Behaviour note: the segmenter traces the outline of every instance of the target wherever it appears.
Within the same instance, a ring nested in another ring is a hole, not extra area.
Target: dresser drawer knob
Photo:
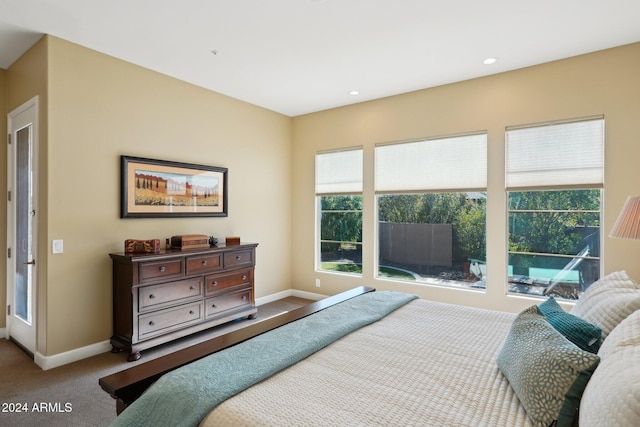
[[[238,260],[238,261],[242,259],[242,258],[239,254],[237,257],[236,255],[236,260]]]
[[[155,297],[155,295],[154,294],[150,294],[149,297],[150,299],[154,299]]]
[[[243,275],[242,278],[242,280],[247,280],[247,275]]]
[[[160,272],[165,272],[166,268],[163,266],[162,265],[159,269]]]
[[[218,285],[218,282],[217,281],[213,281],[212,283],[212,287],[213,285],[214,287]]]
[[[191,290],[195,290],[195,288],[192,284],[189,289]]]
[[[203,266],[207,265],[207,260],[203,260],[202,263]]]
[[[194,313],[193,309],[192,311],[191,309],[189,312],[190,315],[193,315]]]
[[[150,326],[154,326],[155,324],[155,322],[154,321],[150,321],[149,324]]]
[[[247,297],[243,295],[241,298],[244,302],[245,301],[247,300]]]
[[[216,308],[216,305],[214,304],[211,305],[212,308]]]

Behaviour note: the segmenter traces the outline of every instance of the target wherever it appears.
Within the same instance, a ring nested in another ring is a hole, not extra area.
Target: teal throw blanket
[[[228,398],[303,359],[351,332],[376,321],[418,297],[414,295],[387,291],[368,293],[337,304],[315,314],[285,325],[165,374],[119,416],[111,426],[172,426],[196,426],[216,406]]]

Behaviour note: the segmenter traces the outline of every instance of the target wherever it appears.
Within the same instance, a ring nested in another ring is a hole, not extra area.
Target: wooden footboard
[[[242,342],[248,339],[325,309],[333,305],[375,290],[374,288],[361,286],[339,294],[301,307],[292,311],[284,313],[190,347],[149,361],[139,365],[99,379],[100,386],[116,400],[116,411],[118,415],[134,401],[152,384],[161,376],[170,371],[211,354]]]

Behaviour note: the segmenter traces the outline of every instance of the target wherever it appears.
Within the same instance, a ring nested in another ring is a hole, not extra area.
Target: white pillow
[[[640,346],[640,310],[637,310],[625,319],[611,331],[607,338],[598,351],[598,355],[603,359],[607,358],[619,350],[632,346]]]
[[[624,426],[640,426],[640,362],[640,311],[636,311],[619,324],[611,333],[600,348],[601,361],[586,387],[581,400],[579,415],[579,427]]]
[[[598,326],[602,329],[602,339],[604,340],[613,329],[623,320],[632,313],[640,308],[640,285],[628,277],[625,271],[620,271],[609,274],[590,285],[573,307],[570,313]]]

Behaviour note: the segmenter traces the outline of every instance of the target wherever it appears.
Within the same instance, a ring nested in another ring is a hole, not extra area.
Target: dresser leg
[[[128,355],[127,360],[128,361],[130,362],[139,360],[141,358],[141,354],[138,350],[138,352],[133,352]]]
[[[119,347],[117,347],[113,345],[112,346],[111,353],[119,353],[123,351],[123,349]]]
[[[257,318],[257,314],[252,314],[248,316],[247,319],[248,319],[252,320]]]

